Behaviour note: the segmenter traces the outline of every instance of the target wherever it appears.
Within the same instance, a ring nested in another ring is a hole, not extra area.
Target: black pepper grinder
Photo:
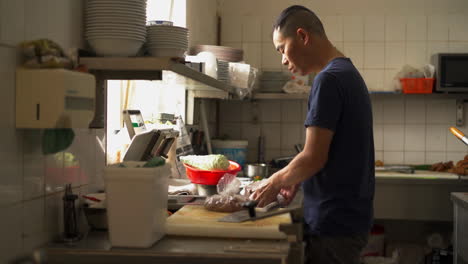
[[[65,190],[63,198],[63,217],[64,225],[63,240],[69,242],[75,241],[79,240],[80,236],[78,229],[76,213],[75,206],[75,202],[78,196],[72,193],[71,184],[67,184]]]

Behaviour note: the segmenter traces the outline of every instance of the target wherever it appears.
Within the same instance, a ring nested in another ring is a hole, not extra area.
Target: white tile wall
[[[279,100],[264,100],[259,103],[260,109],[260,120],[263,122],[280,122],[282,117],[281,112],[282,114],[281,101]]]
[[[323,25],[329,39],[334,42],[339,42],[343,41],[343,28],[344,26],[343,21],[343,17],[341,16],[323,16],[322,21]]]
[[[244,58],[245,62],[258,69],[261,68],[262,63],[262,59],[261,52],[262,51],[261,47],[262,47],[261,43],[244,43],[242,44],[242,48],[244,51]]]
[[[2,171],[0,182],[0,263],[6,263],[19,254],[29,253],[32,249],[44,244],[60,233],[61,192],[64,184],[70,181],[78,188],[83,184],[95,188],[97,182],[102,181],[102,175],[96,176],[96,172],[104,167],[104,156],[103,151],[98,156],[96,136],[104,137],[103,133],[93,130],[75,131],[75,141],[69,149],[65,150],[74,153],[79,161],[79,167],[73,172],[64,173],[64,162],[53,155],[42,155],[42,130],[16,130],[15,125],[15,71],[19,58],[16,47],[19,42],[38,38],[49,38],[59,43],[65,50],[71,47],[82,47],[82,0],[0,0],[0,111],[2,115],[0,126],[0,164]],[[64,151],[57,154],[63,157]]]
[[[449,20],[449,16],[445,15],[431,15],[427,17],[428,27],[428,40],[431,41],[448,41],[449,37],[449,23],[448,25]]]
[[[358,68],[363,68],[364,66],[364,43],[362,42],[355,42],[357,43],[351,42],[344,42],[344,54],[350,58],[355,66]]]
[[[403,154],[405,154],[405,161],[404,159],[405,164],[413,165],[414,164],[424,164],[425,162],[425,152],[423,151],[415,152],[411,151],[407,151]]]
[[[392,96],[390,95],[389,97],[384,99],[383,102],[383,123],[386,124],[403,124],[404,122],[405,110],[405,105],[403,100],[402,100],[397,96]]]
[[[405,59],[405,53],[406,49],[405,44],[404,42],[387,42],[385,45],[385,68],[390,68],[399,69],[404,65]]]
[[[347,42],[360,42],[364,41],[364,18],[361,16],[344,16],[343,20],[344,22],[344,41]]]
[[[447,145],[447,132],[448,134],[447,126],[441,125],[427,125],[426,128],[426,151],[446,151]]]
[[[405,16],[397,15],[388,15],[386,16],[385,17],[385,40],[388,41],[404,41],[406,40],[405,35],[406,37],[406,18]]]
[[[280,149],[281,147],[281,124],[279,123],[263,123],[261,127],[262,134],[265,138],[265,145],[268,153],[268,149]]]
[[[301,132],[304,128],[300,126],[294,124],[286,123],[282,123],[281,125],[281,129],[280,133],[281,137],[280,142],[281,142],[281,146],[280,146],[282,151],[286,150],[287,151],[293,151],[294,153],[294,145],[297,144],[304,144],[301,140]]]
[[[272,42],[265,42],[267,43],[262,43],[261,60],[261,68],[265,70],[281,70],[281,56],[279,52],[277,52]]]
[[[426,127],[423,125],[406,125],[405,128],[405,143],[404,150],[407,151],[425,151],[425,141]]]
[[[404,139],[404,134],[405,130],[404,130],[403,126],[397,125],[384,125],[383,127],[384,133],[383,131],[384,139],[384,151],[403,151],[404,149],[404,143],[405,143]]]
[[[448,131],[448,127],[454,125],[455,105],[454,99],[447,99],[447,95],[392,95],[372,94],[371,98],[373,110],[374,132],[374,142],[376,158],[390,164],[417,164],[430,163],[450,160],[459,161],[454,158],[468,152],[468,148],[457,139]],[[220,127],[222,131],[235,131],[240,134],[238,138],[249,140],[249,152],[248,156],[251,162],[256,161],[257,155],[257,142],[259,134],[265,136],[266,144],[266,156],[271,158],[290,153],[294,144],[303,144],[305,140],[305,129],[302,122],[307,110],[307,100],[261,100],[250,102],[251,101],[236,102],[237,107],[243,110],[242,118],[239,123],[221,123]],[[231,118],[234,112],[227,111],[220,113],[222,121]],[[261,113],[269,113],[267,117],[261,117],[258,121],[253,121],[254,112]],[[233,106],[229,101],[221,101],[221,109],[224,104]],[[466,126],[459,128],[467,133]]]
[[[2,234],[0,237],[0,263],[6,263],[13,257],[21,254],[23,246],[23,240],[22,235],[23,231],[22,226],[22,213],[23,205],[19,204],[9,206],[1,208],[0,227],[0,233]]]
[[[259,17],[255,16],[244,16],[242,19],[242,41],[245,42],[257,42],[255,43],[261,42],[262,37],[261,32],[261,20]],[[241,21],[236,21],[238,23]]]
[[[384,68],[385,60],[385,50],[384,43],[382,42],[374,43],[370,42],[366,42],[364,46],[364,68],[367,69],[382,69]]]
[[[461,14],[456,14],[449,16],[449,40],[452,41],[468,41],[468,29],[466,26],[468,23],[468,16],[467,18],[466,14],[463,14],[459,13]]]
[[[364,21],[365,25],[365,32],[364,30],[365,41],[376,41],[383,42],[385,38],[385,30],[384,16],[373,15],[371,16],[366,16]]]
[[[294,100],[284,100],[286,101],[281,101],[281,119],[282,123],[301,123],[304,121],[304,117],[301,113],[302,108],[301,110],[302,105],[300,101]]]
[[[406,36],[406,40],[411,41],[425,41],[427,38],[427,21],[426,16],[408,16],[407,19]]]
[[[2,0],[0,3],[0,41],[5,44],[15,45],[24,39],[25,11],[24,0],[11,1],[7,0]]]

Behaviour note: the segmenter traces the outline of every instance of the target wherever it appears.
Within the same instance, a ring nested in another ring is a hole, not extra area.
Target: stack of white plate
[[[135,56],[145,41],[146,37],[146,0],[88,0],[86,8],[85,25],[85,36],[90,45],[98,55],[105,56]]]
[[[219,80],[226,83],[229,81],[229,62],[227,61],[217,59],[217,72],[218,80]]]
[[[148,25],[147,28],[147,45],[148,51],[152,56],[165,57],[183,57],[188,48],[188,29],[181,27],[165,25]]]

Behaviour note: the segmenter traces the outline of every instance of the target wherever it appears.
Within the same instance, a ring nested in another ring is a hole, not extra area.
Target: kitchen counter
[[[443,172],[426,171],[420,170],[415,170],[414,173],[405,173],[389,171],[377,171],[375,175],[376,177],[376,183],[394,183],[417,184],[461,184],[468,185],[468,179],[464,176],[460,176],[456,174]]]
[[[374,216],[378,219],[396,219],[409,220],[432,221],[453,221],[453,207],[451,203],[450,196],[450,192],[464,192],[468,191],[468,181],[466,177],[461,177],[457,174],[428,171],[420,171],[416,170],[414,174],[385,171],[376,172],[376,179],[374,205]]]
[[[111,247],[107,232],[101,232],[95,231],[89,233],[85,238],[73,245],[60,244],[56,243],[50,244],[44,249],[47,255],[48,263],[52,264],[57,263],[81,264],[86,263],[98,263],[103,264],[110,263],[114,264],[125,263],[139,264],[142,263],[163,263],[168,264],[172,263],[195,264],[225,263],[236,264],[287,263],[288,254],[290,247],[287,240],[266,240],[244,239],[214,238],[196,237],[166,236],[156,243],[151,248],[145,249],[121,248]]]

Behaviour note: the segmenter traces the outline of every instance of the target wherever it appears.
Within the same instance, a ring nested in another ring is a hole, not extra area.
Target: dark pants
[[[305,254],[306,264],[360,264],[360,253],[367,243],[368,235],[356,235],[339,237],[331,236],[312,236],[306,238],[306,245]]]

